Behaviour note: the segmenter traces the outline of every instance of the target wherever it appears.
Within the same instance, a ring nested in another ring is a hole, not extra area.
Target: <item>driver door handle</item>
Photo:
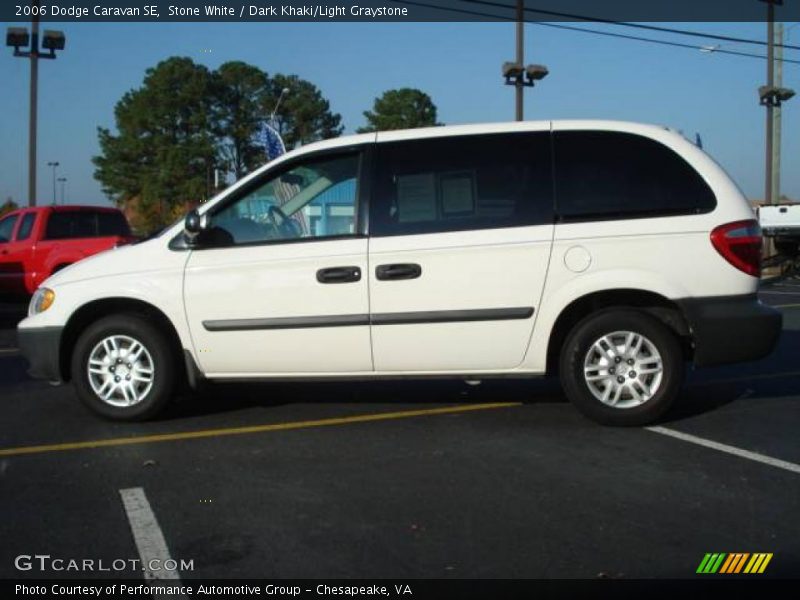
[[[336,267],[321,269],[317,271],[316,276],[318,282],[324,284],[331,284],[355,282],[361,280],[361,271],[360,267],[352,266],[345,266],[343,267]]]

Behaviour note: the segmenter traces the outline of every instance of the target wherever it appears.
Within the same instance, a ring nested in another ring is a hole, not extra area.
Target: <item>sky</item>
[[[54,60],[39,61],[38,203],[47,204],[53,199],[53,172],[46,162],[59,161],[57,177],[66,177],[67,203],[108,204],[99,184],[94,178],[91,158],[98,153],[97,127],[114,128],[114,106],[126,91],[140,86],[146,69],[171,56],[186,56],[212,69],[232,59],[246,61],[269,73],[297,74],[318,86],[335,112],[341,113],[347,134],[364,124],[363,113],[385,89],[416,86],[430,95],[437,106],[439,121],[449,124],[511,121],[514,116],[514,90],[503,84],[499,66],[514,56],[514,23],[326,23],[51,23],[48,28],[64,30],[67,48]],[[751,199],[764,198],[765,109],[758,104],[757,88],[766,82],[766,61],[566,31],[528,23],[525,29],[525,62],[546,64],[551,74],[525,95],[525,119],[597,118],[657,123],[681,130],[692,139],[699,132],[706,150],[719,162]],[[27,169],[29,61],[13,57],[11,49],[3,48],[0,57],[0,203],[10,197],[19,203],[27,200]],[[787,103],[782,111],[783,127],[781,192],[800,201],[800,96]],[[766,38],[765,23],[665,23],[659,25],[761,40]],[[717,43],[672,35],[627,30],[610,25],[588,24],[584,27],[698,44]],[[800,91],[800,64],[785,64],[783,85]],[[764,48],[722,41],[722,49],[764,53]],[[800,45],[800,26],[789,29],[786,42]],[[800,51],[787,51],[787,58],[800,59]]]

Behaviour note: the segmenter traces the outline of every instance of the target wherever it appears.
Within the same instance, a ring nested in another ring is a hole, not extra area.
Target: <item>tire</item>
[[[90,410],[107,419],[122,421],[139,421],[152,418],[164,408],[170,400],[175,386],[178,361],[167,338],[149,321],[137,314],[117,314],[100,319],[89,326],[78,338],[71,361],[71,374],[74,387],[79,398]],[[136,353],[133,361],[127,362],[130,352]]]
[[[684,358],[677,336],[665,325],[650,315],[631,309],[609,309],[589,316],[577,324],[569,334],[562,348],[560,360],[560,378],[564,392],[577,409],[590,419],[604,425],[621,426],[639,426],[654,422],[668,410],[680,391],[684,374]]]

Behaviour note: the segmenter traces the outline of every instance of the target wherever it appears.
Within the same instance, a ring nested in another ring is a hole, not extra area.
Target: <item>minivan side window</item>
[[[712,212],[716,205],[716,199],[711,189],[694,168],[675,152],[657,141],[638,135],[618,132],[596,131],[564,131],[555,133],[554,148],[556,191],[556,211],[560,220],[577,221],[592,219],[623,219]]]
[[[234,245],[355,235],[356,229],[358,187],[357,183],[360,165],[360,154],[349,154],[309,159],[273,175],[213,215],[211,221],[212,226],[206,237],[215,241],[211,245]]]
[[[370,210],[370,234],[380,236],[401,235],[534,225],[553,223],[553,207],[550,132],[523,132],[519,133],[458,136],[407,141],[378,143],[375,189]]]

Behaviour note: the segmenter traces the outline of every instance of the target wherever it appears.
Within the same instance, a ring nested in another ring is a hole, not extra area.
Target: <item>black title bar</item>
[[[52,2],[44,0],[3,0],[0,4],[0,20],[10,22],[28,22],[35,15],[42,21],[70,22],[81,21],[104,22],[282,22],[381,21],[385,22],[458,21],[507,21],[515,19],[516,0],[224,0],[217,1],[183,0],[59,0]],[[637,22],[692,21],[767,21],[767,0],[603,0],[524,0],[526,21],[633,21]],[[800,0],[775,1],[774,8],[776,21],[800,21]]]

